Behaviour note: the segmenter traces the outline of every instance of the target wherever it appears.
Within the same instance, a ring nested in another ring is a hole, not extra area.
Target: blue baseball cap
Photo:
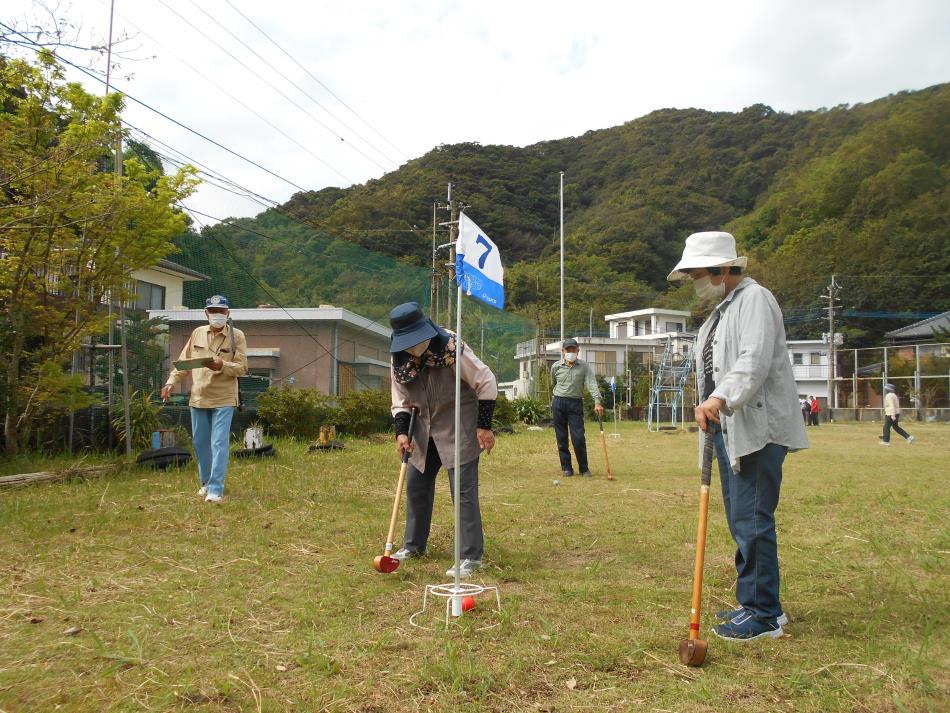
[[[206,308],[221,308],[230,309],[228,299],[221,295],[214,295],[206,299]]]

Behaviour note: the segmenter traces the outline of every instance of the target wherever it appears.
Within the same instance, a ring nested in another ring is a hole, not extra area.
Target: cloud
[[[900,90],[919,88],[950,79],[950,2],[917,0],[806,0],[660,3],[550,0],[544,3],[486,1],[470,3],[427,0],[393,3],[359,0],[331,4],[289,0],[277,4],[230,0],[323,83],[319,85],[221,0],[202,0],[201,6],[306,92],[292,86],[184,0],[165,0],[266,79],[261,81],[158,3],[123,3],[116,9],[162,44],[140,36],[142,57],[154,54],[156,59],[125,66],[136,78],[122,88],[293,182],[313,189],[376,177],[439,144],[465,141],[523,145],[619,124],[662,107],[691,107],[734,111],[761,101],[785,112],[866,101]],[[284,201],[295,188],[142,109],[129,104],[128,120],[259,193]],[[218,216],[256,214],[261,206],[207,185],[191,203]],[[88,34],[105,35],[109,9],[99,0],[77,0],[70,8]],[[275,87],[316,116],[329,130],[274,91]],[[12,0],[12,17],[23,14],[31,0]],[[263,121],[227,97],[232,94],[267,119]],[[203,79],[181,62],[189,62],[210,80]],[[332,96],[339,96],[361,119]]]

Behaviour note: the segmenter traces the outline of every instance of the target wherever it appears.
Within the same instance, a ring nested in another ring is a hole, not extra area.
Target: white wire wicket
[[[469,596],[474,598],[489,592],[494,592],[495,604],[494,614],[501,615],[501,601],[499,588],[494,585],[483,585],[465,582],[457,583],[453,582],[445,584],[427,584],[424,589],[422,608],[410,616],[408,620],[411,625],[417,628],[429,630],[435,630],[435,626],[430,626],[416,620],[425,615],[428,610],[430,597],[441,598],[445,600],[445,609],[444,624],[447,629],[452,618],[459,620],[463,615],[462,600]],[[496,616],[494,622],[476,629],[480,631],[490,629],[498,626],[500,622]]]

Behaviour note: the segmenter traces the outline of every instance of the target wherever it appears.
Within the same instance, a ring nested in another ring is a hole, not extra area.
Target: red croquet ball
[[[476,602],[474,597],[469,595],[462,598],[462,611],[468,611],[472,609],[476,606]]]

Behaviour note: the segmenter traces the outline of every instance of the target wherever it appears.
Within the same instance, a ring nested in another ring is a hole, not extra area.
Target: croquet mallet
[[[690,629],[688,638],[680,641],[678,649],[680,661],[687,666],[698,667],[704,663],[707,651],[707,641],[699,638],[704,561],[708,514],[708,505],[711,476],[714,430],[719,428],[718,424],[709,423],[705,434],[702,461],[699,516],[694,571],[691,612]]]
[[[598,415],[598,419],[600,430],[600,434],[607,474],[607,479],[612,480],[613,478],[608,456],[604,427],[601,415]]]
[[[399,566],[400,560],[392,557],[393,544],[398,515],[405,483],[410,453],[408,447],[403,453],[388,534],[383,555],[375,557],[373,565],[378,572],[385,573],[393,573]],[[408,434],[409,446],[411,446],[418,408],[412,407]]]

